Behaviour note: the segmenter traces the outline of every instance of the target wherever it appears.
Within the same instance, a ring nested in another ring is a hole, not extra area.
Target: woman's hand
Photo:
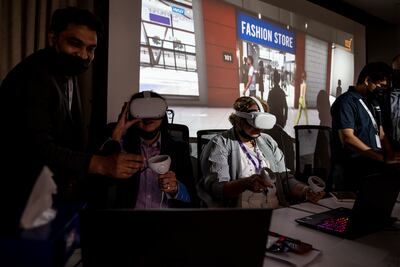
[[[255,174],[243,179],[243,181],[246,185],[245,187],[246,189],[256,193],[263,192],[267,190],[267,188],[272,187],[273,187],[271,181],[268,181],[259,175],[257,174]]]
[[[313,203],[317,203],[325,194],[325,191],[315,192],[308,186],[306,186],[305,190],[304,188],[305,194],[305,199]]]

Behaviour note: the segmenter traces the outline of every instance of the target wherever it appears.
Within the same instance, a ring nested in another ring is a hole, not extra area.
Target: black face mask
[[[81,74],[86,71],[89,67],[91,62],[89,59],[85,60],[78,56],[74,56],[63,52],[57,52],[57,56],[56,63],[61,73],[67,76],[75,76]]]
[[[153,130],[155,131],[149,132],[145,131],[139,128],[138,129],[139,136],[145,140],[151,140],[155,138],[159,133],[160,132],[159,129]]]
[[[372,95],[377,98],[379,98],[383,96],[387,90],[386,88],[376,88],[372,91]]]

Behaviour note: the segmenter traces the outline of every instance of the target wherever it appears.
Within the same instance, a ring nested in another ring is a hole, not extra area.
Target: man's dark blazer
[[[72,181],[86,172],[91,158],[89,154],[84,153],[84,138],[82,128],[80,95],[75,76],[73,77],[74,87],[72,107],[69,111],[66,89],[67,78],[61,74],[56,60],[57,56],[56,51],[50,48],[45,48],[31,55],[18,64],[6,77],[0,86],[0,120],[3,125],[1,133],[2,151],[6,157],[1,166],[4,175],[8,177],[7,183],[9,200],[24,203],[36,179],[37,169],[46,164],[53,172],[60,196],[66,196]]]
[[[196,207],[198,203],[192,166],[190,156],[189,144],[171,137],[165,129],[161,136],[161,149],[160,154],[168,154],[171,158],[171,163],[170,170],[175,172],[177,180],[185,185],[191,198],[191,203],[186,203],[172,199],[168,200],[171,207],[177,208]],[[134,208],[137,200],[140,177],[140,173],[136,173],[127,180],[120,180],[96,176],[96,195],[92,204],[98,208]],[[133,130],[129,132],[129,129],[123,140],[124,150],[129,153],[140,154],[140,140],[137,133]],[[112,154],[120,151],[120,145],[115,141],[110,141],[105,143],[103,150],[103,154]]]

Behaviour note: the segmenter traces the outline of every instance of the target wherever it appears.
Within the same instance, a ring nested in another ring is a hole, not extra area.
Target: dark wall
[[[387,63],[391,63],[393,57],[400,53],[400,19],[396,24],[392,24],[385,21],[349,4],[339,1],[311,0],[308,1],[321,6],[355,21],[366,26],[366,62],[379,61],[383,61]]]

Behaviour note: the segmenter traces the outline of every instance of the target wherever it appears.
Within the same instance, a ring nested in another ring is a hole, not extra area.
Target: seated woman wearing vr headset
[[[268,109],[267,104],[254,97],[239,97],[233,105],[235,112],[230,115],[229,119],[233,127],[229,130],[214,137],[203,150],[201,157],[201,165],[203,177],[198,186],[199,197],[210,207],[222,207],[275,208],[289,205],[285,197],[289,196],[299,199],[306,199],[316,203],[325,193],[315,193],[307,186],[288,174],[284,164],[284,156],[274,140],[269,135],[262,133],[262,129],[270,129],[274,126],[276,119],[274,115],[264,112]]]
[[[106,191],[107,198],[105,206],[112,208],[133,208],[137,209],[193,207],[195,202],[195,187],[189,149],[189,144],[171,138],[168,132],[167,104],[164,98],[155,92],[146,91],[133,95],[128,103],[124,105],[117,124],[112,132],[112,136],[102,145],[102,151],[106,154],[112,154],[121,151],[142,156],[135,174],[130,179],[119,181],[109,181]],[[169,170],[163,174],[158,173],[149,167],[148,160],[156,155],[169,155],[171,164]]]

